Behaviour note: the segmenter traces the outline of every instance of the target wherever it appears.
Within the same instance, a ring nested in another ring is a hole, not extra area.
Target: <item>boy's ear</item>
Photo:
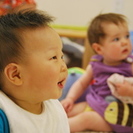
[[[102,46],[101,45],[97,43],[93,43],[92,46],[92,47],[97,54],[102,55]]]
[[[4,70],[5,75],[9,82],[10,81],[12,84],[17,85],[21,85],[22,83],[22,79],[20,71],[20,69],[19,65],[18,65],[14,63],[11,63],[7,65]]]

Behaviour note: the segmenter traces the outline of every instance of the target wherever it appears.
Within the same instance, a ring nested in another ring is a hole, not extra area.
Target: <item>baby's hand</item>
[[[67,98],[63,100],[62,99],[61,103],[63,106],[66,112],[67,113],[72,110],[74,103],[73,99],[71,98]]]
[[[124,83],[118,83],[114,86],[116,86],[116,92],[121,96],[132,96],[133,98],[133,85],[126,81],[122,82]]]

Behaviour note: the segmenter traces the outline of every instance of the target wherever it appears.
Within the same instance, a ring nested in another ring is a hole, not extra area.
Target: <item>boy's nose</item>
[[[65,62],[62,62],[61,70],[63,71],[67,71],[67,64],[66,66]]]

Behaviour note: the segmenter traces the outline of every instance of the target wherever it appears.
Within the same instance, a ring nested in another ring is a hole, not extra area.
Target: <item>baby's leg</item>
[[[108,124],[97,112],[93,111],[88,111],[90,112],[84,112],[80,113],[75,116],[69,118],[70,131],[73,132],[83,131],[86,130],[101,131],[112,131],[111,127]]]

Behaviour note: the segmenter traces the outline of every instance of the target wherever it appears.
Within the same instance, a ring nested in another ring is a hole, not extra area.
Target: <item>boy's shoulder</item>
[[[8,120],[5,114],[1,108],[0,111],[0,133],[9,133],[9,125]]]
[[[55,99],[51,99],[44,102],[44,104],[49,108],[53,107],[52,108],[53,111],[53,108],[58,109],[62,109],[62,106],[60,102],[58,101],[60,100]]]

